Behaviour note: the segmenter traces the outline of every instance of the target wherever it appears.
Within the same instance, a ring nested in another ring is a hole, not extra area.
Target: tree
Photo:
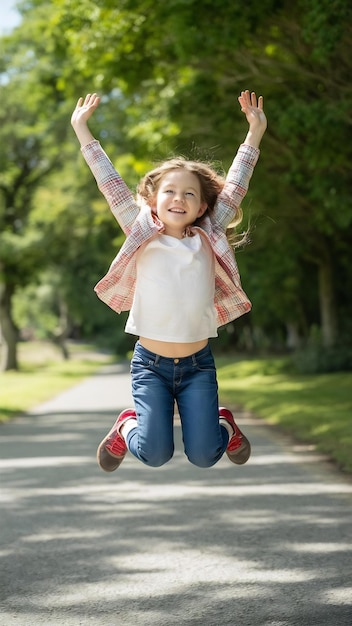
[[[23,3],[24,23],[12,40],[31,66],[31,72],[39,66],[38,82],[60,102],[69,101],[71,108],[78,95],[94,89],[104,94],[105,104],[100,109],[96,129],[108,152],[133,186],[150,161],[167,156],[174,151],[202,158],[221,159],[226,169],[246,128],[237,111],[237,95],[243,87],[250,87],[265,95],[269,129],[262,145],[263,155],[243,207],[250,220],[252,248],[238,256],[244,284],[254,303],[251,324],[274,338],[276,326],[301,340],[308,336],[311,324],[320,323],[325,346],[335,343],[342,331],[342,323],[351,307],[351,298],[344,287],[352,278],[348,255],[351,232],[351,183],[348,164],[351,158],[351,142],[347,140],[351,125],[351,58],[349,45],[351,34],[351,9],[347,0],[300,0],[294,4],[286,0],[264,0],[260,4],[206,0],[200,5],[194,0],[171,0],[167,3],[156,3],[149,0],[121,0],[118,4],[109,1],[34,0]]]
[[[305,333],[317,316],[311,309],[311,297],[302,292],[302,283],[291,279],[288,293],[277,289],[276,272],[271,264],[269,277],[262,274],[268,269],[267,256],[273,264],[274,256],[269,250],[273,236],[278,243],[277,259],[291,251],[291,272],[311,280],[304,290],[317,294],[315,307],[322,330],[323,342],[327,346],[337,342],[339,328],[338,277],[342,269],[348,274],[345,258],[347,243],[351,235],[351,182],[348,165],[351,159],[351,143],[343,140],[351,131],[351,56],[349,52],[351,35],[351,7],[347,0],[324,1],[302,0],[296,3],[268,0],[259,4],[217,1],[198,3],[191,0],[172,0],[168,3],[125,0],[113,6],[108,2],[94,3],[84,0],[77,6],[60,1],[61,15],[56,19],[66,25],[67,47],[84,74],[94,68],[97,84],[107,92],[116,87],[121,91],[130,119],[129,132],[134,138],[140,129],[142,138],[136,150],[154,145],[143,140],[150,138],[157,118],[162,142],[169,137],[177,151],[216,158],[219,153],[227,164],[243,131],[243,125],[235,120],[234,109],[237,94],[245,83],[266,95],[270,130],[263,143],[264,159],[255,175],[255,188],[249,195],[257,207],[252,213],[252,218],[269,215],[265,227],[253,236],[262,238],[256,271],[267,283],[277,322],[291,326],[290,316],[299,320],[299,333]],[[98,18],[99,25],[92,42],[91,27]],[[176,122],[176,130],[172,136],[166,120]],[[316,290],[312,285],[314,274],[312,266],[316,267]],[[254,307],[253,317],[259,321],[261,316]],[[62,79],[70,75],[67,65]],[[163,28],[155,29],[154,24],[162,24]],[[161,144],[159,156],[164,156]]]
[[[343,317],[339,309],[338,288],[340,276],[348,271],[345,261],[352,226],[350,161],[351,157],[351,143],[344,140],[351,132],[351,112],[352,91],[349,78],[352,64],[348,50],[351,34],[351,9],[347,2],[321,3],[313,1],[296,3],[293,14],[280,20],[280,31],[272,32],[271,55],[274,62],[276,79],[281,83],[272,108],[272,116],[276,124],[269,137],[272,148],[276,153],[274,174],[277,178],[276,187],[260,189],[268,205],[277,206],[274,199],[278,194],[282,202],[271,214],[280,227],[283,245],[281,249],[283,257],[289,249],[291,255],[298,256],[303,281],[300,285],[301,297],[306,298],[309,285],[302,290],[307,275],[312,283],[312,273],[309,268],[316,266],[317,300],[323,343],[327,347],[336,343],[343,328]],[[273,160],[267,164],[272,171]]]
[[[31,78],[27,76],[27,82],[23,84],[22,80],[23,74],[16,69],[11,77],[5,77],[0,89],[2,105],[0,116],[0,139],[2,147],[0,159],[0,224],[1,228],[0,241],[0,321],[3,345],[2,356],[2,369],[17,369],[16,336],[16,329],[12,318],[11,305],[15,289],[30,282],[37,269],[45,263],[47,243],[39,231],[31,228],[29,218],[32,207],[33,194],[42,180],[58,163],[61,157],[62,151],[59,141],[63,136],[62,111],[54,99],[50,100],[46,91],[36,89],[40,75],[33,71]]]
[[[0,115],[0,139],[2,147],[0,158],[0,324],[2,342],[2,357],[1,370],[18,369],[17,354],[18,333],[13,317],[13,297],[18,290],[32,283],[36,278],[52,261],[59,244],[53,245],[54,228],[41,228],[41,224],[33,218],[36,196],[38,189],[72,154],[72,145],[65,140],[69,131],[69,115],[71,108],[57,87],[51,72],[51,57],[43,54],[40,58],[34,52],[34,43],[28,46],[21,39],[21,26],[13,35],[3,38],[0,71],[1,75],[0,94],[2,105]],[[26,35],[31,32],[40,42],[40,30],[27,28]],[[61,240],[61,250],[67,243],[67,234]]]

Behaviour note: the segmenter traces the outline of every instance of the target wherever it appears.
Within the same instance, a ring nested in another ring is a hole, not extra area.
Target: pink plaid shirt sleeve
[[[97,182],[99,189],[106,199],[112,212],[125,234],[129,233],[134,222],[139,212],[139,207],[135,201],[133,195],[115,168],[97,140],[94,140],[82,148],[81,151]]]

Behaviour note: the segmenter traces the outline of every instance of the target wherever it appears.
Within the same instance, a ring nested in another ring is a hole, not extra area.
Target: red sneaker
[[[223,407],[219,407],[219,415],[224,419],[232,426],[234,433],[229,441],[226,452],[228,457],[233,463],[241,465],[246,463],[250,457],[251,451],[250,443],[248,440],[240,430],[236,423],[232,414],[229,410]]]
[[[119,414],[119,415],[113,426],[109,432],[99,445],[97,451],[97,458],[99,466],[106,472],[111,472],[118,468],[125,456],[128,449],[125,441],[120,433],[120,429],[123,423],[129,419],[133,418],[136,419],[136,414],[134,409],[126,409]]]

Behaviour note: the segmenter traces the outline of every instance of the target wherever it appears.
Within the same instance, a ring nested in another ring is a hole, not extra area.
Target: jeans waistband
[[[181,365],[183,364],[185,365],[189,364],[196,365],[198,359],[204,356],[211,354],[211,349],[209,344],[197,352],[193,354],[183,357],[173,358],[175,357],[165,357],[152,352],[142,346],[138,340],[135,345],[135,349],[138,353],[142,354],[147,358],[154,361],[155,365],[162,362],[177,364]]]

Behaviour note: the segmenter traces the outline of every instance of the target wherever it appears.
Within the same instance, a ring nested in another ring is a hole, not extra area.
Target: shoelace
[[[116,432],[111,439],[107,443],[105,447],[113,454],[117,456],[121,456],[122,455],[126,452],[127,448],[126,444],[124,440],[121,435],[117,432]]]
[[[233,451],[239,448],[242,444],[242,434],[238,433],[234,433],[228,445],[227,450],[232,451]]]

